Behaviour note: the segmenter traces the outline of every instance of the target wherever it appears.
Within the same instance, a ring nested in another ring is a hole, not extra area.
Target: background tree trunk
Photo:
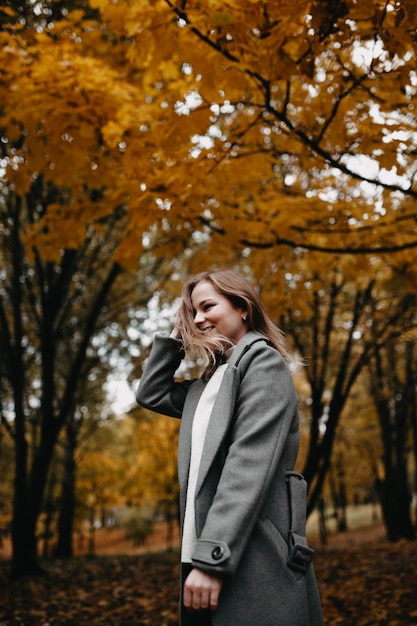
[[[398,350],[395,341],[383,346],[378,344],[369,366],[371,391],[379,418],[383,447],[383,460],[384,476],[377,481],[377,490],[381,503],[388,539],[393,542],[402,539],[414,540],[415,534],[411,514],[412,495],[407,465],[407,445],[411,428],[409,420],[411,403],[410,395],[416,393],[410,377],[416,375],[412,366],[412,350]]]
[[[73,528],[75,508],[75,483],[76,465],[74,455],[77,445],[77,429],[73,418],[67,421],[66,430],[64,464],[61,492],[59,518],[58,525],[58,539],[56,549],[56,556],[62,558],[69,558],[73,556]]]

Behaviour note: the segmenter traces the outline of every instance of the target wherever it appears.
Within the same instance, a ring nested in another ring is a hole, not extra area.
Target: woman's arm
[[[159,413],[174,417],[181,417],[185,398],[191,381],[176,382],[173,377],[184,356],[182,343],[173,331],[172,337],[156,334],[151,352],[146,362],[136,395],[137,402],[143,407]]]

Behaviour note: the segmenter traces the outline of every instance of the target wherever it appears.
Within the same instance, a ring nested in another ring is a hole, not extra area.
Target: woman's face
[[[226,337],[236,344],[246,333],[248,329],[242,317],[246,317],[246,312],[242,309],[234,307],[230,300],[218,292],[210,281],[202,280],[194,288],[191,295],[191,299],[194,311],[194,320],[197,327],[208,335],[217,336],[221,335]]]

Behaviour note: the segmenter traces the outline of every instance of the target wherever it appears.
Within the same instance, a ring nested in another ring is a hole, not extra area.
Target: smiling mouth
[[[212,331],[216,329],[215,328],[214,326],[209,326],[211,327],[207,327],[203,329],[201,329],[203,333],[208,334]]]

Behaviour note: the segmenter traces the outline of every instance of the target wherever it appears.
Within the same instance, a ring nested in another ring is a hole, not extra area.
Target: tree
[[[14,539],[17,551],[14,570],[34,569],[34,528],[49,463],[60,429],[75,409],[75,394],[84,357],[88,354],[104,306],[122,268],[136,269],[144,250],[166,260],[205,241],[206,253],[192,266],[196,267],[210,258],[230,264],[256,258],[252,251],[274,252],[269,268],[285,267],[287,260],[277,262],[278,253],[289,248],[358,254],[415,251],[417,236],[414,215],[415,185],[415,119],[412,102],[415,91],[414,31],[417,17],[413,1],[348,0],[338,3],[317,1],[228,3],[212,2],[203,6],[167,0],[134,3],[95,0],[67,4],[43,2],[39,20],[30,15],[28,2],[20,9],[2,6],[0,103],[2,212],[5,270],[2,275],[1,340],[7,362],[2,366],[3,424],[16,425],[16,489]],[[30,489],[27,480],[28,445],[27,416],[35,417],[41,434],[32,465],[34,472]],[[20,376],[23,371],[42,384],[29,392],[28,379]],[[66,346],[73,348],[73,359],[65,372]],[[344,378],[340,397],[345,398],[351,380]],[[55,381],[55,364],[64,369],[64,378]],[[358,312],[367,292],[358,291]],[[261,276],[262,263],[255,262],[254,275]],[[167,261],[166,274],[179,270]],[[346,346],[346,358],[351,354],[352,336]]]
[[[292,294],[292,308],[288,308],[282,316],[281,325],[285,328],[299,354],[305,358],[305,372],[310,388],[310,433],[308,450],[303,471],[310,485],[309,508],[310,513],[318,502],[330,465],[338,424],[358,378],[382,342],[396,339],[405,328],[413,328],[415,323],[412,314],[416,294],[387,294],[386,287],[391,270],[375,262],[375,270],[379,269],[380,280],[363,275],[354,277],[357,267],[349,261],[333,260],[333,266],[328,266],[327,273],[320,276],[312,263],[313,257],[308,255],[308,266],[299,264],[297,274],[287,274]]]
[[[415,165],[413,157],[415,118],[410,106],[415,89],[415,60],[413,34],[417,18],[414,2],[347,1],[336,3],[305,0],[295,3],[278,1],[241,3],[237,2],[201,4],[160,0],[150,7],[145,3],[114,5],[108,0],[94,0],[106,24],[127,46],[120,49],[132,71],[145,70],[147,77],[144,88],[153,109],[162,108],[159,118],[147,124],[145,136],[151,145],[163,122],[168,131],[159,143],[157,164],[148,187],[168,210],[172,226],[189,219],[196,229],[203,227],[218,235],[224,235],[224,246],[270,247],[285,246],[331,251],[362,252],[394,251],[416,245],[416,230],[413,215]],[[157,183],[159,170],[169,174]],[[128,161],[131,148],[128,141],[125,153]],[[218,250],[219,237],[213,241]]]
[[[74,413],[67,421],[65,425],[65,448],[63,461],[60,504],[58,527],[58,537],[55,552],[56,556],[63,558],[67,558],[73,556],[73,536],[75,512],[76,503],[75,494],[75,451],[77,447],[77,421]]]
[[[4,538],[10,534],[11,506],[13,496],[12,491],[13,478],[12,474],[13,460],[13,451],[11,443],[4,429],[0,427],[0,474],[1,478],[0,485],[0,547]]]
[[[163,416],[151,416],[147,415],[141,417],[136,427],[133,441],[136,451],[136,462],[133,467],[144,491],[143,495],[145,502],[150,499],[158,512],[168,521],[170,534],[172,537],[172,524],[179,523],[179,489],[177,477],[177,450],[179,427],[178,420],[170,420]]]
[[[77,510],[76,486],[77,476],[77,460],[79,449],[83,444],[84,440],[93,434],[100,425],[113,417],[111,408],[108,400],[103,392],[108,377],[111,370],[109,364],[103,366],[103,360],[94,367],[94,361],[91,357],[86,360],[84,368],[86,374],[81,376],[86,382],[80,385],[76,410],[67,419],[64,426],[62,435],[54,455],[60,460],[61,468],[61,488],[57,529],[57,540],[54,554],[58,557],[65,558],[73,556],[73,533]]]
[[[165,416],[156,416],[139,407],[134,407],[119,422],[117,426],[117,433],[114,433],[115,447],[115,454],[119,460],[119,470],[120,490],[123,494],[125,502],[137,507],[149,506],[166,519],[178,520],[179,492],[177,477],[177,449],[179,426],[179,421],[175,419],[169,419]]]
[[[158,224],[162,254],[200,232],[214,233],[213,249],[286,246],[356,253],[394,251],[416,247],[416,228],[413,216],[415,162],[413,158],[415,122],[412,106],[415,66],[413,31],[417,17],[413,1],[347,0],[339,3],[305,0],[295,3],[278,1],[222,4],[213,1],[207,7],[167,1],[129,3],[94,0],[89,4],[97,13],[78,10],[36,32],[14,26],[2,34],[4,93],[2,122],[9,145],[17,151],[7,165],[7,176],[21,192],[37,172],[59,185],[71,187],[71,201],[61,196],[30,234],[51,253],[65,245],[78,246],[86,227],[124,202],[129,208],[117,258],[125,263],[136,264],[139,234]],[[84,192],[86,187],[101,195],[101,203],[93,203]],[[64,220],[72,225],[70,239],[61,225]]]
[[[120,423],[113,420],[107,420],[80,442],[76,455],[76,489],[77,511],[76,521],[78,529],[81,533],[87,519],[88,525],[88,553],[95,553],[95,531],[97,522],[101,522],[106,516],[106,511],[111,507],[124,504],[126,500],[123,488],[123,474],[124,460],[119,453],[118,440],[119,431],[123,428],[123,419]]]
[[[103,264],[104,247],[100,256],[91,244],[93,236],[85,241],[85,249],[77,253],[67,250],[58,264],[42,260],[35,249],[32,263],[25,257],[21,240],[22,214],[20,207],[9,207],[9,227],[3,233],[2,242],[4,246],[6,263],[2,283],[0,307],[1,333],[4,339],[6,376],[3,388],[7,402],[3,406],[3,420],[15,442],[15,481],[12,537],[14,549],[13,570],[19,573],[23,570],[30,572],[36,569],[36,526],[41,507],[49,467],[60,430],[75,410],[81,371],[102,309],[120,269],[115,263]],[[101,277],[87,295],[80,281],[80,267],[76,262],[83,259],[85,271],[95,271]],[[36,437],[32,438],[29,429],[31,420]]]
[[[0,296],[0,329],[4,359],[2,363],[2,423],[13,439],[15,447],[15,477],[12,537],[13,541],[13,572],[17,574],[37,571],[36,528],[42,505],[48,472],[60,432],[65,425],[69,426],[75,415],[84,409],[82,390],[88,378],[93,385],[96,378],[94,367],[109,372],[108,350],[104,345],[114,343],[112,326],[105,326],[109,319],[126,327],[130,321],[128,308],[122,310],[123,297],[117,300],[114,310],[109,309],[109,296],[116,285],[120,296],[130,290],[126,282],[115,285],[122,268],[111,256],[119,240],[118,215],[102,221],[100,228],[91,228],[79,250],[64,249],[56,262],[42,258],[39,250],[34,245],[28,253],[23,243],[25,225],[36,220],[36,215],[49,204],[43,195],[48,191],[51,197],[56,191],[42,185],[38,179],[24,198],[9,193],[1,207],[3,228],[1,235],[3,267]],[[152,279],[141,283],[141,292],[130,292],[130,305],[145,306],[158,280],[157,266],[162,264],[150,256],[148,265],[143,258],[143,274],[154,273]],[[129,286],[137,282],[139,276],[131,276]]]
[[[177,478],[177,449],[179,421],[161,416],[156,416],[138,407],[134,407],[127,414],[116,420],[108,420],[100,425],[95,431],[78,446],[77,457],[77,497],[84,510],[89,507],[94,510],[94,520],[100,509],[119,507],[130,507],[127,516],[132,524],[132,531],[139,531],[144,518],[149,519],[149,514],[161,516],[168,522],[168,542],[171,542],[174,526],[179,522],[179,490]],[[83,424],[84,431],[88,424]]]
[[[411,479],[408,469],[409,451],[411,447],[413,423],[415,419],[416,387],[417,375],[414,342],[400,336],[385,343],[377,342],[375,352],[369,364],[369,385],[378,415],[383,446],[383,476],[378,478],[376,486],[380,497],[388,537],[390,541],[415,538],[415,530],[413,526],[411,506],[412,502]]]

